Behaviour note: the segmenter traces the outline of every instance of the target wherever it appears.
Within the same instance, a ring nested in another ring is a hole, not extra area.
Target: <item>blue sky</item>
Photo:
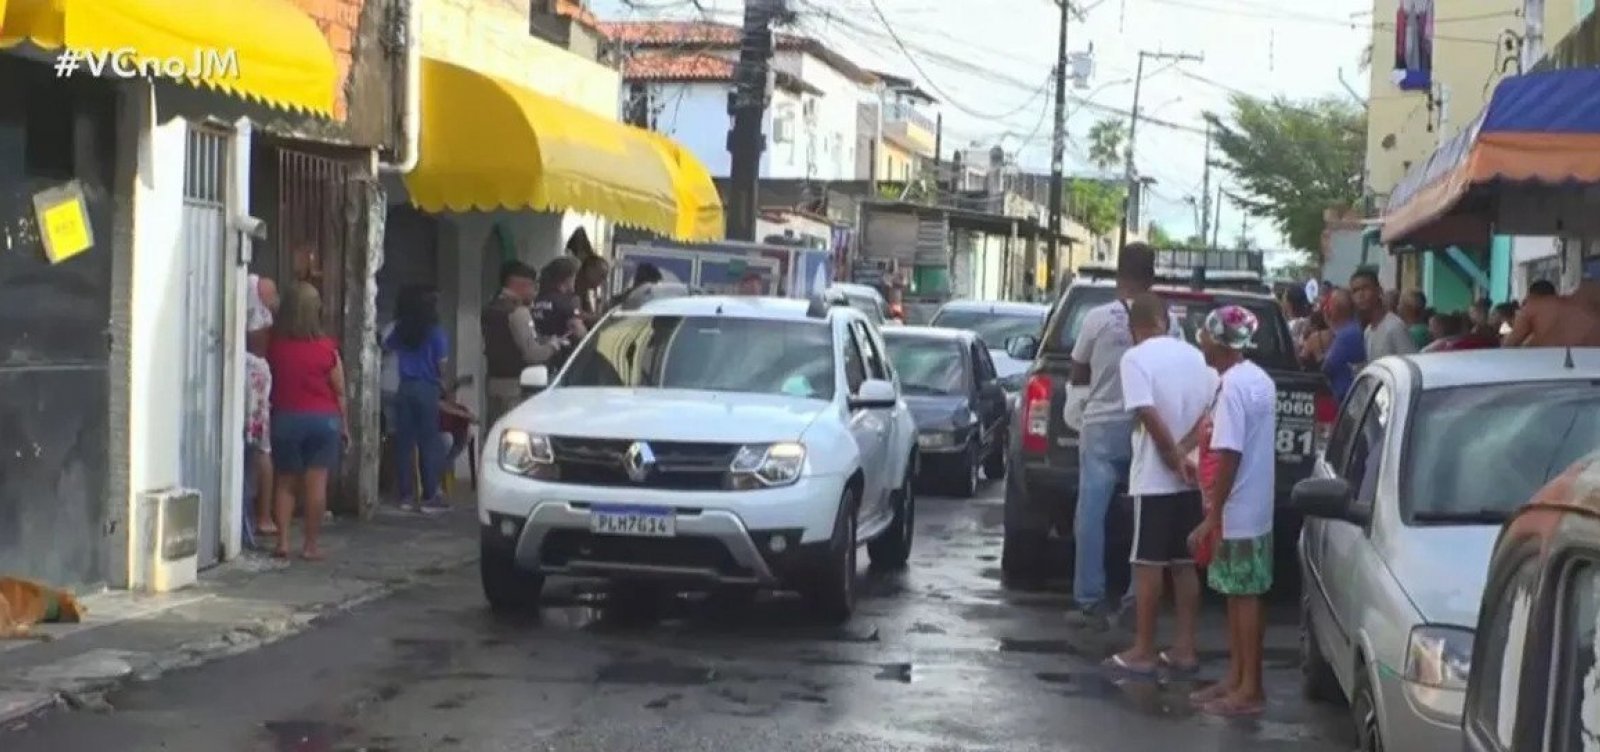
[[[1140,123],[1136,155],[1140,171],[1158,179],[1150,208],[1153,218],[1177,236],[1196,232],[1196,211],[1185,199],[1199,195],[1204,162],[1203,111],[1225,109],[1229,90],[1294,97],[1353,96],[1340,81],[1340,73],[1356,95],[1365,96],[1368,81],[1356,64],[1370,36],[1370,0],[1331,0],[1288,4],[1262,0],[1086,0],[1069,27],[1069,51],[1083,51],[1093,45],[1096,71],[1087,88],[1070,94],[1093,104],[1069,103],[1068,173],[1097,173],[1087,159],[1087,130],[1097,121],[1131,109],[1139,50],[1202,55],[1203,62],[1170,63],[1147,60],[1141,100],[1143,114],[1184,128]],[[788,0],[799,16],[794,30],[814,36],[866,66],[915,78],[942,98],[947,149],[1000,144],[1027,169],[1048,170],[1053,94],[1046,86],[1055,55],[1058,12],[1054,0],[965,0],[804,0]],[[593,9],[604,18],[703,17],[736,23],[743,6],[738,0],[594,0]],[[1246,219],[1246,231],[1264,248],[1282,247],[1282,237],[1266,220]],[[1243,214],[1224,204],[1221,235],[1225,243],[1238,235]]]

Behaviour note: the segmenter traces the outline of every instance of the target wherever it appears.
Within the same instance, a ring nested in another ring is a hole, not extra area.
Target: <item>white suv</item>
[[[482,588],[495,610],[518,610],[536,606],[545,575],[565,574],[621,580],[666,580],[746,592],[762,588],[798,590],[830,621],[848,620],[854,606],[858,546],[866,542],[874,565],[903,566],[910,554],[914,524],[915,427],[877,329],[845,300],[682,296],[631,304],[610,314],[581,345],[555,381],[493,425],[483,458],[479,496]],[[544,388],[542,367],[524,373],[524,387]]]

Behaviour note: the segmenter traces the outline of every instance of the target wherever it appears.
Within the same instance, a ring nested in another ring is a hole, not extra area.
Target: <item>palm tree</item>
[[[1088,153],[1090,161],[1103,171],[1122,166],[1127,156],[1127,143],[1126,125],[1122,120],[1109,118],[1097,122],[1091,128],[1088,135],[1090,143]]]

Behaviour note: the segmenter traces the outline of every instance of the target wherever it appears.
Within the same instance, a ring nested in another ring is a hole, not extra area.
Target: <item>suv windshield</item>
[[[1418,400],[1408,435],[1401,494],[1401,509],[1420,522],[1483,522],[1506,517],[1526,502],[1553,477],[1600,446],[1600,385],[1586,381],[1530,384],[1496,384],[1423,391]]]
[[[1287,326],[1281,311],[1274,300],[1218,293],[1203,293],[1179,292],[1157,288],[1154,292],[1166,300],[1190,342],[1196,342],[1197,333],[1205,318],[1212,310],[1225,305],[1239,305],[1249,310],[1257,316],[1261,324],[1256,340],[1256,347],[1249,352],[1249,357],[1265,367],[1296,368],[1298,360],[1287,335]],[[1069,354],[1087,313],[1094,308],[1115,301],[1115,289],[1108,286],[1081,286],[1070,289],[1062,306],[1050,323],[1052,329],[1041,344],[1041,352],[1064,356]]]
[[[559,387],[600,387],[673,388],[781,395],[828,400],[835,394],[832,332],[827,322],[702,317],[623,315],[611,317],[575,354],[560,380]]]
[[[940,311],[931,322],[931,326],[966,330],[978,335],[989,349],[999,349],[1005,347],[1005,343],[1014,337],[1023,336],[1038,337],[1044,325],[1043,314],[1023,315],[991,312],[983,310],[946,310]]]
[[[957,395],[966,393],[966,378],[961,345],[955,341],[922,337],[891,336],[885,338],[889,355],[901,382],[901,388],[907,395]]]

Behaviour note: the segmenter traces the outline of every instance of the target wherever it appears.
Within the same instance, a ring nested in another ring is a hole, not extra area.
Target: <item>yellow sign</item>
[[[61,188],[44,191],[34,197],[35,209],[46,255],[52,264],[59,264],[84,253],[94,246],[93,231],[89,224],[83,191],[74,180]]]

